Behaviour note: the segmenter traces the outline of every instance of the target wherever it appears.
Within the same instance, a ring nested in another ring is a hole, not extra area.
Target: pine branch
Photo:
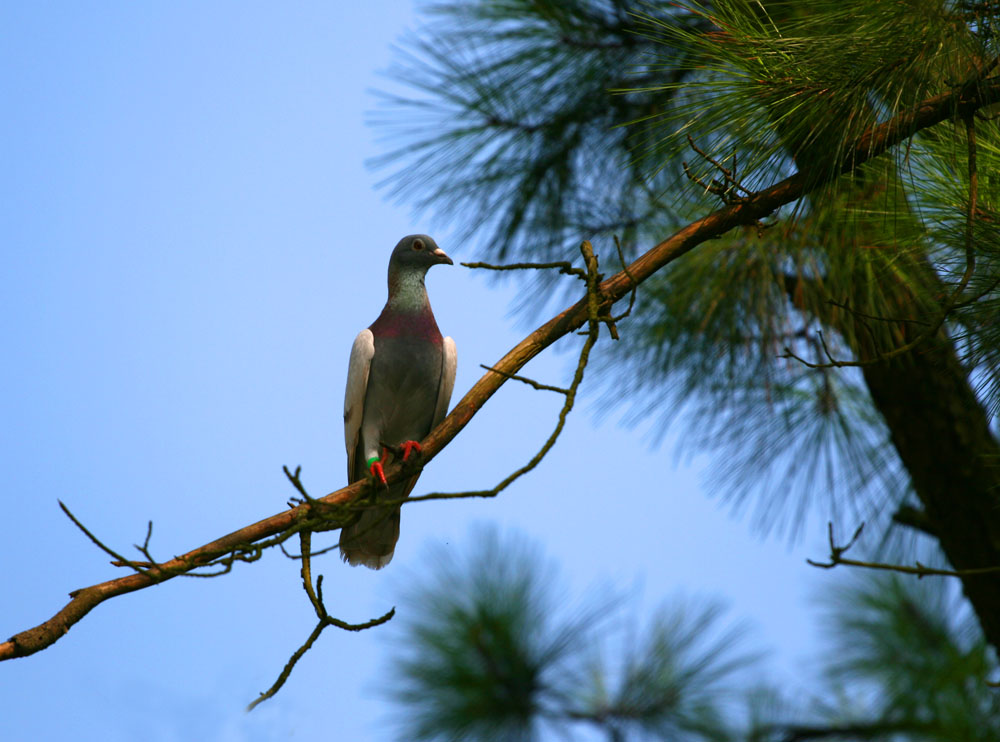
[[[884,362],[910,352],[920,346],[939,332],[950,315],[957,307],[976,301],[980,296],[963,300],[963,295],[975,271],[976,261],[973,237],[977,212],[978,184],[976,133],[973,110],[966,110],[961,114],[965,124],[968,150],[967,161],[969,184],[967,215],[964,242],[966,266],[959,283],[943,302],[936,319],[932,322],[924,322],[928,327],[907,343],[888,351],[878,352],[872,357],[859,360],[839,360],[834,358],[824,343],[822,347],[829,363],[812,363],[800,357],[786,347],[783,358],[791,358],[812,369],[822,369],[866,366]],[[986,70],[991,71],[996,64],[996,59]],[[992,285],[985,293],[992,290]]]

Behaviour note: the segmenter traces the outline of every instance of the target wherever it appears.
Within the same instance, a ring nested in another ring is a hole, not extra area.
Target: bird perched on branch
[[[420,442],[446,414],[454,384],[456,368],[456,347],[451,337],[442,337],[435,320],[425,287],[425,275],[430,266],[454,263],[429,236],[420,234],[403,237],[393,250],[388,267],[388,301],[376,321],[357,336],[351,352],[345,398],[344,416],[349,482],[354,482],[371,475],[382,488],[375,501],[396,500],[408,497],[420,473],[387,487],[384,468],[399,456],[405,461],[420,454]],[[400,507],[365,509],[358,520],[342,529],[339,544],[342,558],[350,564],[380,569],[390,562],[399,536]]]

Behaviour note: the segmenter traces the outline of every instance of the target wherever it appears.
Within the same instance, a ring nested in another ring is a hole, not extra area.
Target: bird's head
[[[394,249],[390,259],[389,269],[391,273],[398,270],[408,271],[416,269],[423,273],[433,265],[442,264],[453,264],[452,259],[439,248],[433,238],[424,234],[407,235],[401,239]]]

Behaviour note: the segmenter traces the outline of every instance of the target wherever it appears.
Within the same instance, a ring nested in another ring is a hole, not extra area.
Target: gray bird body
[[[383,446],[397,447],[407,441],[421,441],[446,414],[455,379],[456,355],[454,340],[440,334],[424,286],[425,273],[431,265],[452,262],[427,235],[411,235],[402,239],[393,251],[389,267],[389,298],[377,321],[357,335],[351,354],[345,398],[344,420],[349,482],[369,477],[371,459],[380,458],[383,467],[393,460],[393,452],[383,451]],[[342,558],[349,563],[379,569],[390,562],[399,533],[400,507],[365,510],[358,520],[341,530],[340,547]],[[414,475],[378,492],[375,501],[398,500],[408,496],[420,475]]]

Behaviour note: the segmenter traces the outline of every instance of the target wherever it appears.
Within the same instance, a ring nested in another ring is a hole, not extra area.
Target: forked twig
[[[839,565],[916,575],[918,579],[927,576],[935,576],[966,577],[1000,573],[1000,566],[994,566],[955,570],[942,569],[924,566],[920,561],[915,561],[914,566],[863,561],[846,558],[842,555],[855,545],[863,530],[864,522],[859,526],[846,544],[839,546],[835,543],[833,524],[828,522],[828,536],[830,551],[829,562],[818,562],[811,559],[806,559],[807,564],[824,569],[831,569]]]

